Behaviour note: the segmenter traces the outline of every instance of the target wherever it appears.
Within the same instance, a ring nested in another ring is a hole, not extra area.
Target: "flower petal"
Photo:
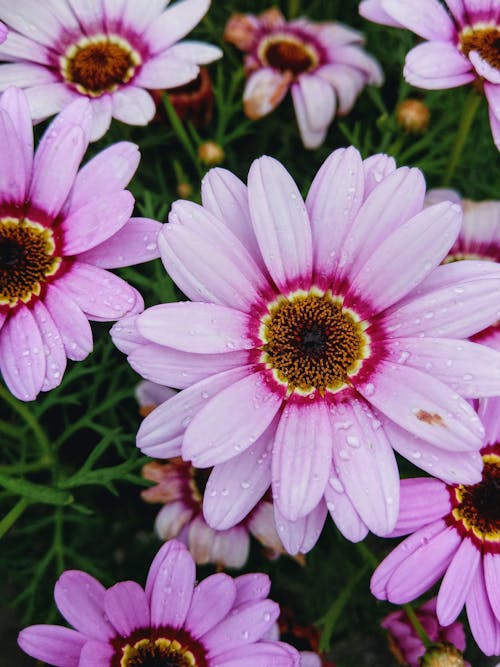
[[[321,77],[314,74],[309,75],[305,73],[299,76],[298,81],[304,100],[308,126],[314,131],[321,131],[329,126],[334,117],[336,109],[336,99],[335,94],[330,84]]]
[[[236,586],[236,598],[233,606],[236,607],[252,600],[261,600],[268,597],[271,586],[271,582],[268,575],[261,573],[248,573],[237,577],[233,580]]]
[[[2,201],[10,202],[19,205],[23,205],[25,201],[31,173],[27,171],[27,167],[25,157],[25,150],[21,139],[17,134],[14,123],[9,114],[6,110],[0,109],[0,143],[3,148],[0,157],[0,196]]]
[[[92,332],[87,318],[79,307],[72,298],[68,297],[65,292],[60,289],[54,284],[50,284],[47,289],[44,300],[44,304],[49,312],[61,336],[65,351],[68,358],[77,361],[84,359],[92,350],[93,346]]]
[[[190,607],[196,575],[194,560],[188,551],[184,550],[172,549],[163,559],[157,569],[151,594],[151,623],[153,627],[170,626],[174,628],[182,628]]]
[[[92,120],[90,131],[90,141],[94,142],[103,137],[110,127],[113,115],[113,97],[109,94],[105,94],[100,97],[91,100]]]
[[[486,589],[491,606],[494,613],[500,624],[500,558],[498,553],[490,552],[486,552],[483,556],[483,561]]]
[[[459,546],[444,576],[437,598],[437,615],[439,622],[442,626],[448,626],[458,617],[464,605],[474,578],[475,573],[481,559],[481,551],[470,539],[464,538]]]
[[[87,641],[83,647],[80,655],[80,659],[78,663],[78,667],[109,667],[110,664],[115,652],[111,644],[107,643],[91,641]]]
[[[295,649],[288,644],[276,641],[260,641],[253,644],[240,647],[233,648],[225,654],[217,656],[217,665],[221,667],[254,667],[262,665],[271,665],[275,667],[307,667]],[[311,663],[316,667],[317,663]]]
[[[121,636],[126,637],[141,628],[147,628],[150,623],[149,605],[144,590],[135,581],[124,581],[114,585],[105,592],[104,599],[104,606],[107,617],[117,631]]]
[[[450,496],[446,485],[437,479],[427,478],[401,479],[400,496],[400,507],[395,530],[391,533],[391,537],[409,534],[414,532],[433,522],[446,516],[451,510]]]
[[[210,4],[210,0],[181,0],[168,9],[152,22],[143,35],[144,41],[149,44],[154,54],[166,49],[185,36],[196,26],[208,10]]]
[[[253,72],[249,76],[244,89],[243,100],[244,111],[247,117],[252,120],[257,120],[268,114],[272,111],[281,103],[289,89],[290,81],[290,76],[285,72],[281,72],[269,67],[262,67]]]
[[[66,355],[63,343],[58,329],[52,317],[42,301],[39,300],[34,303],[31,311],[36,322],[42,339],[46,360],[46,367],[44,380],[42,386],[42,391],[47,391],[57,386],[61,383],[66,366]]]
[[[224,531],[216,531],[207,524],[200,514],[190,524],[188,532],[188,542],[190,551],[197,562],[202,565],[213,563],[219,568],[242,568],[249,557],[250,541],[248,530],[246,526],[240,525]]]
[[[233,605],[236,595],[236,587],[232,578],[223,573],[217,573],[206,578],[195,587],[190,608],[187,615],[184,626],[186,630],[190,632],[194,638],[198,639],[215,627],[227,616]]]
[[[25,93],[27,98],[31,116],[36,121],[41,121],[59,112],[76,99],[78,94],[68,88],[66,84],[62,83],[52,83],[31,87],[25,90]]]
[[[469,83],[476,78],[470,62],[451,42],[433,41],[421,44],[412,49],[406,56],[404,71],[404,76],[407,82],[415,86],[427,89],[436,89],[451,88]]]
[[[269,157],[263,157],[253,162],[248,175],[248,193],[251,218],[260,249],[269,272],[280,289],[284,292],[298,281],[310,279],[312,268],[312,239],[308,215],[301,195],[291,176],[279,162]]]
[[[472,634],[482,652],[488,655],[498,654],[500,631],[500,624],[493,612],[488,597],[485,582],[485,578],[482,561],[479,563],[472,581],[466,601],[467,616]]]
[[[199,67],[195,64],[185,60],[180,57],[175,57],[169,50],[152,57],[143,64],[139,73],[134,80],[135,85],[150,89],[166,89],[173,88],[184,85],[193,80],[199,75]]]
[[[146,125],[153,119],[156,109],[153,99],[147,91],[138,87],[129,85],[115,92],[112,97],[113,109],[112,113],[114,118],[128,124],[141,126]]]
[[[32,657],[57,667],[78,667],[81,650],[87,639],[80,633],[68,628],[54,625],[33,625],[21,631],[18,636],[18,644],[23,651]]]
[[[360,517],[344,488],[343,484],[338,477],[335,469],[333,466],[325,492],[325,499],[328,510],[335,524],[344,537],[352,542],[358,542],[364,539],[368,533],[369,529]]]
[[[283,396],[267,386],[265,374],[259,372],[248,375],[222,391],[208,401],[192,420],[185,433],[183,444],[183,459],[192,461],[196,467],[205,467],[226,461],[251,446],[270,424],[282,404]]]
[[[171,47],[168,52],[172,56],[181,60],[200,65],[207,65],[219,59],[223,56],[222,50],[218,47],[199,41],[189,40],[185,40]]]
[[[328,127],[324,127],[318,130],[313,128],[310,124],[308,110],[308,101],[305,97],[300,86],[295,82],[291,87],[292,98],[298,126],[301,138],[305,148],[311,149],[318,148],[324,141],[327,133]]]
[[[329,63],[320,67],[316,72],[317,76],[328,82],[333,89],[337,99],[338,106],[337,111],[338,115],[346,115],[352,108],[358,95],[365,85],[365,77],[360,71],[345,64]]]
[[[493,84],[500,84],[500,73],[497,67],[490,65],[487,60],[483,59],[478,51],[473,50],[469,52],[468,56],[478,75],[487,81]]]
[[[326,504],[322,499],[311,513],[292,522],[285,518],[280,512],[275,502],[274,504],[275,518],[278,535],[284,547],[289,554],[294,555],[298,553],[306,553],[314,547],[319,538],[324,525],[327,513]]]
[[[382,4],[384,11],[403,26],[411,30],[424,39],[431,40],[452,41],[456,39],[456,29],[451,19],[441,4],[436,0],[419,0],[418,8],[411,0],[382,0]]]
[[[33,158],[33,128],[26,96],[22,91],[15,87],[11,87],[5,91],[0,100],[0,107],[7,112],[14,127],[15,132],[19,141],[19,147],[24,159],[24,170],[27,177],[24,191],[26,191],[28,181],[31,177]],[[9,156],[9,175],[11,179],[14,165],[12,161],[16,157],[8,152],[6,144],[2,143],[4,147],[4,152]],[[11,187],[11,196],[14,194]]]

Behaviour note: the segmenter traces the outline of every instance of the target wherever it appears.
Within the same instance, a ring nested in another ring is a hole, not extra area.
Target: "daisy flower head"
[[[140,157],[136,145],[126,142],[118,143],[101,152],[79,170],[81,161],[88,145],[91,116],[89,101],[78,100],[66,108],[49,126],[34,153],[32,125],[24,92],[11,87],[0,99],[0,142],[3,147],[0,168],[0,371],[10,391],[21,400],[34,400],[40,391],[48,391],[61,383],[67,359],[83,360],[92,349],[92,334],[88,320],[113,321],[132,312],[139,312],[144,308],[140,294],[123,280],[106,270],[145,261],[158,256],[157,237],[161,224],[147,219],[131,218],[135,199],[125,188],[137,168]]]
[[[500,149],[500,5],[497,0],[490,2],[478,2],[472,0],[378,0],[363,0],[359,7],[360,15],[377,23],[411,30],[426,41],[412,49],[407,55],[404,70],[405,79],[412,85],[426,89],[447,89],[475,82],[483,89],[489,106],[490,126],[496,146]]]
[[[387,631],[389,647],[399,664],[409,665],[409,667],[420,667],[420,660],[426,651],[425,647],[406,614],[402,609],[388,614],[381,622],[382,627]],[[436,598],[434,597],[415,610],[416,615],[431,642],[452,645],[462,652],[466,649],[466,642],[464,629],[462,623],[456,621],[443,628],[439,623],[436,616]],[[469,667],[468,663],[464,663]]]
[[[179,456],[200,468],[213,467],[204,495],[204,514],[210,526],[224,530],[240,522],[272,485],[278,535],[289,552],[308,551],[317,540],[328,510],[342,533],[351,540],[363,540],[369,529],[380,536],[392,531],[398,515],[399,477],[393,449],[448,482],[476,482],[480,476],[484,430],[476,413],[463,397],[492,396],[500,392],[500,360],[498,353],[464,339],[498,319],[500,312],[500,267],[486,262],[461,262],[439,267],[459,233],[462,213],[457,203],[445,202],[424,208],[425,182],[419,169],[396,168],[392,159],[380,154],[363,161],[354,147],[333,152],[316,175],[305,202],[288,171],[275,159],[263,156],[252,164],[246,186],[227,170],[213,169],[202,183],[202,206],[186,201],[176,202],[159,237],[161,257],[170,276],[192,301],[155,306],[112,327],[115,343],[128,354],[132,367],[147,379],[183,390],[145,418],[136,439],[143,452],[158,459]]]
[[[299,656],[295,649],[285,643],[263,639],[279,615],[279,606],[267,598],[270,587],[268,576],[261,574],[248,574],[234,579],[223,573],[213,574],[196,585],[195,563],[184,545],[175,540],[164,544],[152,562],[144,589],[135,581],[124,581],[106,589],[94,578],[82,571],[65,571],[55,585],[54,597],[60,613],[75,629],[52,625],[34,625],[21,631],[17,640],[21,649],[31,656],[56,667],[151,667],[160,665],[182,667],[245,667],[250,664],[260,667],[299,667]]]
[[[436,607],[437,619],[442,626],[448,626],[454,622],[465,604],[471,631],[481,650],[488,655],[500,655],[500,430],[498,424],[498,410],[492,412],[486,401],[478,408],[488,433],[488,444],[481,450],[484,466],[481,478],[476,484],[446,484],[440,480],[428,478],[405,479],[401,483],[401,505],[394,536],[411,534],[391,552],[379,566],[372,577],[371,590],[376,597],[398,604],[403,604],[420,596],[443,577],[438,593]]]
[[[199,22],[209,8],[210,0],[180,0],[167,8],[168,0],[135,0],[92,2],[79,2],[75,0],[59,0],[43,4],[35,0],[20,0],[14,4],[7,0],[0,1],[0,20],[4,21],[10,33],[0,49],[0,60],[8,61],[0,65],[0,90],[4,90],[12,82],[26,90],[32,119],[37,122],[47,118],[61,110],[73,100],[82,96],[90,101],[92,112],[90,138],[92,142],[103,136],[109,127],[112,117],[130,125],[147,125],[155,115],[155,104],[148,90],[169,88],[182,85],[196,78],[201,64],[206,64],[221,57],[221,52],[217,47],[196,41],[181,41]]]
[[[362,49],[363,36],[358,32],[340,23],[328,22],[316,23],[303,18],[287,22],[277,7],[256,16],[251,14],[235,14],[229,20],[225,28],[224,38],[246,53],[245,68],[248,78],[243,97],[245,114],[251,119],[255,120],[269,113],[278,106],[290,89],[302,140],[306,148],[316,148],[323,143],[329,126],[335,115],[347,115],[365,85],[370,84],[381,85],[384,77],[377,61]]]
[[[141,496],[146,502],[164,504],[155,521],[155,531],[162,540],[178,538],[187,545],[197,564],[215,563],[219,567],[240,568],[247,562],[250,546],[250,535],[254,536],[266,549],[269,557],[276,557],[285,551],[276,532],[272,503],[264,498],[242,522],[227,530],[221,531],[214,530],[206,522],[203,516],[203,496],[210,469],[196,469],[189,463],[184,461],[178,456],[166,462],[151,462],[142,467],[142,476],[156,484],[142,491]],[[139,401],[142,416],[146,416],[176,393],[173,389],[144,380],[136,387],[136,395]]]

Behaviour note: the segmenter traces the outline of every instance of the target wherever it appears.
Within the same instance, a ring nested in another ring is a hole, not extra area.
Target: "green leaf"
[[[23,479],[17,478],[10,478],[0,474],[0,485],[10,492],[24,497],[32,501],[46,504],[57,505],[67,505],[73,503],[73,496],[68,492],[58,488],[50,487],[33,483]]]

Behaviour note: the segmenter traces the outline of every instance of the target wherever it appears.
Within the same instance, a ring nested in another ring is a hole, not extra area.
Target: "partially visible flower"
[[[225,158],[225,153],[222,147],[214,141],[205,141],[199,145],[197,153],[200,160],[205,166],[216,166],[223,162]]]
[[[174,539],[161,548],[151,565],[144,590],[137,582],[123,581],[106,590],[94,577],[80,571],[65,571],[55,585],[54,597],[60,612],[75,629],[52,625],[33,625],[21,631],[18,638],[19,647],[29,655],[57,667],[136,667],[148,665],[175,665],[179,667],[216,667],[227,665],[247,667],[250,663],[256,667],[299,667],[299,657],[295,649],[284,643],[267,641],[262,639],[279,615],[279,606],[267,598],[270,586],[267,575],[251,574],[235,579],[221,573],[210,576],[196,585],[195,563],[184,545]]]
[[[193,29],[209,8],[210,0],[182,0],[165,9],[166,2],[162,0],[92,3],[63,0],[53,3],[19,0],[15,3],[1,2],[0,17],[10,29],[6,41],[0,48],[0,59],[9,62],[0,66],[0,90],[4,90],[12,82],[26,89],[32,119],[37,122],[49,117],[61,110],[74,99],[82,96],[91,101],[92,117],[90,137],[92,142],[103,136],[109,127],[112,117],[130,125],[147,125],[155,115],[155,104],[148,90],[170,88],[185,84],[199,76],[199,64],[206,64],[221,57],[220,48],[196,41],[179,41]]]
[[[380,535],[389,534],[397,521],[400,479],[393,449],[449,483],[476,483],[481,477],[484,430],[475,411],[465,399],[500,394],[500,354],[465,339],[498,319],[500,312],[500,267],[480,261],[439,266],[459,233],[462,209],[451,201],[424,208],[425,183],[420,170],[396,167],[387,156],[377,155],[363,161],[357,149],[336,150],[320,168],[305,202],[289,173],[278,161],[266,156],[252,163],[247,187],[227,170],[213,169],[202,182],[202,206],[186,201],[175,202],[159,242],[165,268],[184,294],[195,301],[157,305],[111,330],[116,344],[127,353],[134,369],[148,379],[183,390],[143,420],[136,441],[144,453],[155,458],[183,457],[198,468],[213,467],[204,497],[204,514],[211,527],[224,530],[238,524],[272,486],[278,536],[290,553],[307,552],[318,539],[328,510],[342,533],[354,542],[364,538],[369,529]]]
[[[8,32],[7,28],[4,24],[0,22],[0,44],[4,42],[7,37]]]
[[[357,97],[366,84],[382,85],[383,76],[378,62],[362,49],[363,39],[361,34],[340,23],[328,22],[315,23],[304,18],[287,22],[278,9],[273,8],[257,16],[250,14],[235,14],[229,19],[223,37],[246,53],[245,66],[248,77],[244,93],[244,111],[249,118],[255,120],[269,113],[280,104],[290,89],[300,132],[304,145],[308,148],[315,148],[323,143],[329,126],[335,115],[345,115],[350,111]]]
[[[428,106],[421,100],[413,98],[408,98],[397,105],[395,112],[396,121],[401,128],[407,132],[416,134],[425,132],[428,127],[430,119],[430,112]]]
[[[161,539],[168,540],[177,537],[185,543],[198,564],[214,563],[220,567],[241,568],[248,559],[251,534],[268,550],[269,557],[275,557],[285,552],[276,531],[272,503],[265,499],[261,501],[244,521],[227,530],[219,531],[210,527],[203,518],[203,497],[210,470],[195,469],[190,463],[185,462],[180,458],[174,458],[165,463],[153,462],[144,465],[142,471],[143,477],[157,484],[142,491],[142,498],[148,503],[162,503],[163,507],[158,514],[155,521],[155,529]],[[141,415],[146,408],[148,414],[156,407],[170,398],[174,391],[153,383],[145,381],[140,383],[136,391],[141,405]]]
[[[167,91],[170,101],[174,107],[178,116],[182,119],[190,122],[197,126],[203,126],[208,124],[212,118],[214,98],[213,90],[210,75],[206,67],[201,67],[197,78],[190,82],[180,87],[174,88]]]
[[[497,1],[489,2],[477,2],[473,0],[444,0],[445,6],[437,0],[363,0],[359,7],[360,14],[366,18],[381,24],[409,29],[427,41],[415,47],[407,55],[403,74],[410,84],[426,89],[445,89],[475,82],[479,83],[488,101],[491,129],[496,146],[500,151],[500,52],[498,46],[500,38],[500,8]]]
[[[303,625],[298,622],[294,613],[289,607],[282,607],[278,621],[272,631],[274,634],[274,639],[281,639],[294,646],[299,650],[301,659],[301,667],[335,667],[335,664],[321,655],[319,649],[321,634],[318,628],[312,625]]]
[[[135,199],[125,188],[140,162],[137,146],[127,142],[118,143],[99,153],[78,172],[79,166],[88,145],[91,120],[90,103],[86,100],[78,100],[66,108],[47,129],[34,155],[32,126],[25,96],[21,90],[10,88],[0,99],[0,143],[2,150],[0,166],[0,370],[9,389],[21,400],[34,400],[40,391],[47,391],[60,384],[66,367],[66,359],[83,360],[92,349],[92,335],[88,320],[116,320],[131,312],[139,312],[144,308],[140,294],[123,280],[105,270],[143,262],[158,256],[157,236],[162,224],[148,219],[131,218]]]
[[[419,663],[420,667],[470,667],[468,663],[465,662],[463,656],[459,650],[452,644],[444,642],[444,643],[435,644],[426,650]]]
[[[444,575],[437,597],[436,610],[438,622],[445,627],[454,622],[465,603],[472,634],[485,655],[500,655],[500,434],[498,411],[491,413],[486,400],[478,409],[487,429],[489,444],[482,451],[484,466],[481,481],[475,484],[448,485],[434,478],[402,479],[400,512],[393,536],[413,533],[395,548],[379,566],[372,577],[371,590],[376,597],[398,604],[406,603],[422,595]]]
[[[413,627],[406,614],[402,609],[391,613],[382,620],[381,624],[388,632],[389,648],[399,664],[419,667],[420,663],[419,659],[424,655],[426,649]],[[436,598],[434,597],[415,610],[416,615],[427,635],[432,642],[449,642],[462,652],[464,651],[466,646],[465,634],[462,623],[456,621],[443,628],[439,623],[436,616]]]

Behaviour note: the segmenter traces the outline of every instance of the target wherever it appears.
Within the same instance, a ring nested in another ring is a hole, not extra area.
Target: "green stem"
[[[49,461],[53,461],[52,449],[48,438],[40,424],[36,418],[25,404],[18,400],[2,385],[0,385],[0,396],[24,421],[32,430],[39,445],[43,452],[43,459]]]
[[[0,521],[0,539],[4,536],[22,514],[29,505],[29,501],[25,498],[21,498],[16,504]]]
[[[413,628],[424,645],[427,650],[433,643],[430,639],[425,630],[421,624],[416,614],[411,605],[408,603],[401,606],[406,614]]]
[[[377,568],[379,564],[378,560],[364,542],[358,542],[355,546],[363,558],[365,562],[373,568]]]
[[[471,90],[464,105],[459,125],[450,153],[442,184],[444,188],[450,184],[463,149],[472,123],[481,101],[481,96],[475,90]]]
[[[53,546],[56,558],[56,562],[57,570],[59,574],[63,571],[65,566],[64,561],[63,527],[63,516],[61,507],[57,507],[54,516],[54,531]]]
[[[299,14],[300,10],[300,0],[289,0],[288,7],[288,17],[290,20],[294,18]]]
[[[31,463],[23,463],[8,465],[4,465],[0,466],[0,474],[9,475],[9,476],[27,473],[36,472],[47,469],[51,466],[51,461],[43,457],[39,460]]]

